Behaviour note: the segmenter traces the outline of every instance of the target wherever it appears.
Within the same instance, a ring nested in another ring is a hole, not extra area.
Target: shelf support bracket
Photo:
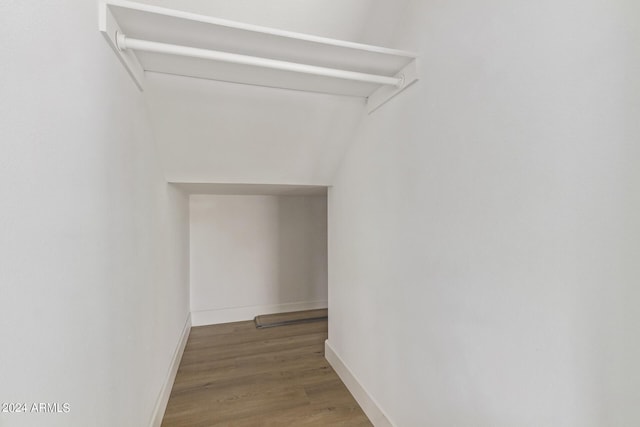
[[[133,51],[123,51],[118,48],[117,36],[122,32],[109,7],[104,3],[99,6],[99,29],[102,34],[116,54],[122,64],[133,79],[136,85],[141,91],[144,90],[144,70]]]
[[[370,114],[379,108],[395,96],[417,81],[418,81],[417,66],[416,60],[415,59],[407,65],[393,77],[400,79],[401,83],[399,86],[382,86],[372,93],[367,99],[367,112]]]

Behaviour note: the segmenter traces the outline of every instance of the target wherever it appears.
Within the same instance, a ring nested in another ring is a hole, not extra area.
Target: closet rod
[[[265,58],[184,46],[149,41],[131,38],[119,32],[116,35],[118,49],[124,51],[128,49],[190,57],[268,68],[302,73],[377,84],[393,86],[400,88],[404,82],[404,78],[391,77],[309,65]]]

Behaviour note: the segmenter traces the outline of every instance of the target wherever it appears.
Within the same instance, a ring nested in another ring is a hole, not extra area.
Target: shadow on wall
[[[293,196],[283,196],[277,198],[278,208],[278,277],[277,281],[279,301],[289,301],[292,295],[299,295],[300,301],[327,301],[327,196],[306,197]]]

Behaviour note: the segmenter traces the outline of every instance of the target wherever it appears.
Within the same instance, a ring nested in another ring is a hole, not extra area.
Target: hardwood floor
[[[213,427],[218,426],[245,427],[316,426],[373,426],[324,358],[324,342],[327,337],[327,320],[262,329],[257,329],[253,321],[241,322],[192,328],[162,423],[163,427]]]

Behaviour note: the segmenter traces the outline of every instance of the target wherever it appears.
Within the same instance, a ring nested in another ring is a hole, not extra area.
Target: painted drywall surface
[[[165,75],[156,73],[146,73],[146,97],[157,137],[167,180],[174,182],[327,185],[352,138],[364,104],[363,98],[344,97]]]
[[[343,0],[339,2],[322,0],[307,0],[303,2],[296,0],[271,0],[267,2],[256,0],[137,0],[138,2],[201,14],[263,26],[339,39],[358,41],[360,37],[368,17],[368,13],[379,0]]]
[[[261,312],[245,314],[245,306],[263,310],[265,306],[276,306],[297,303],[321,303],[326,306],[327,296],[327,247],[326,196],[263,196],[191,195],[190,200],[190,269],[191,309],[196,319],[198,312],[210,312],[226,310],[225,313],[233,313],[233,308],[247,316],[246,321]]]
[[[58,2],[0,2],[0,18],[0,218],[0,401],[19,403],[44,403],[69,404],[70,413],[0,413],[1,426],[145,426],[150,424],[152,412],[188,314],[188,203],[185,195],[164,182],[141,95],[97,29],[97,2],[73,0]]]
[[[638,2],[609,0],[520,2],[506,1],[477,2],[465,1],[411,1],[394,46],[421,52],[421,80],[365,120],[338,173],[329,194],[329,343],[397,426],[640,426],[640,340],[640,190],[640,86],[636,77],[639,61]]]

